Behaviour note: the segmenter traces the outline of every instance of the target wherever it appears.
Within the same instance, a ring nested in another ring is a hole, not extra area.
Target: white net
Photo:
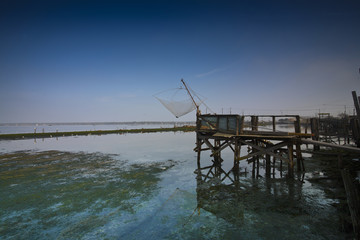
[[[191,99],[185,88],[177,88],[173,89],[162,92],[155,95],[153,96],[157,99],[164,105],[166,109],[167,109],[177,118],[187,114],[191,112],[197,108]],[[198,105],[202,102],[200,100],[198,104],[197,100],[196,102]]]

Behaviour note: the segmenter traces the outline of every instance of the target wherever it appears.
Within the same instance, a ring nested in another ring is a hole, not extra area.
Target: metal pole
[[[185,87],[188,93],[197,109],[197,114],[200,115],[200,112],[199,107],[196,103],[188,88],[183,79],[181,79],[181,81]]]

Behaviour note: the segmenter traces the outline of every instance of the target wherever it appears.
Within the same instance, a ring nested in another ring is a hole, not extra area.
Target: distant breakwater
[[[178,132],[176,131],[188,132],[195,131],[195,126],[180,126],[182,127],[162,128],[151,128],[143,129],[145,128],[137,129],[129,129],[107,130],[103,130],[83,131],[61,132],[55,132],[27,133],[5,134],[0,134],[0,140],[13,140],[22,139],[45,138],[60,137],[73,136],[77,136],[96,135],[115,134],[138,133],[142,133],[165,132]]]

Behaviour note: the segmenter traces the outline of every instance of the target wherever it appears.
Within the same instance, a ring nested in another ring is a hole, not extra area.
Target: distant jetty
[[[142,133],[165,132],[178,132],[176,131],[188,132],[195,131],[195,126],[180,126],[182,127],[162,128],[152,128],[130,129],[107,130],[80,131],[64,132],[51,132],[31,133],[27,133],[5,134],[0,134],[0,140],[12,140],[23,139],[44,138],[60,137],[71,136],[77,136],[96,135],[115,134],[138,133]]]

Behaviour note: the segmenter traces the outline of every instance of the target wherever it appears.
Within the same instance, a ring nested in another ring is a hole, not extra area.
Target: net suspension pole
[[[181,81],[183,84],[188,93],[192,100],[197,110],[197,115],[200,115],[200,112],[199,107],[196,103],[193,97],[188,88],[183,79],[181,79]]]

